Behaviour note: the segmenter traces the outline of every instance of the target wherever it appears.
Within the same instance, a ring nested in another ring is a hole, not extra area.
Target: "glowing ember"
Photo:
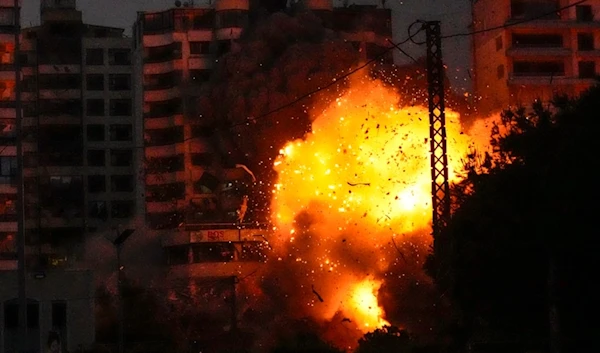
[[[415,241],[426,246],[430,244],[431,188],[428,110],[422,107],[398,107],[399,97],[393,90],[376,81],[363,79],[352,82],[350,89],[313,120],[312,133],[301,140],[291,142],[283,148],[274,164],[279,179],[273,190],[271,213],[277,237],[271,241],[275,254],[272,267],[279,268],[278,285],[298,316],[309,316],[324,322],[341,317],[352,323],[361,332],[367,332],[386,324],[385,313],[378,303],[377,295],[385,277],[401,277],[402,273],[391,273],[391,265],[398,269],[398,252],[389,244]],[[471,139],[462,133],[458,114],[446,111],[450,178],[455,181],[463,159],[471,147]]]

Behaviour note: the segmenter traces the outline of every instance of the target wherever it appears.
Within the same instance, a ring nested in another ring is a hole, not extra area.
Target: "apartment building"
[[[88,40],[93,47],[97,42],[82,34],[92,29],[81,24],[81,14],[76,11],[74,1],[41,1],[42,26],[20,31],[14,0],[0,0],[0,45],[2,60],[0,71],[2,94],[0,113],[2,131],[0,153],[2,163],[0,185],[2,197],[0,215],[0,309],[0,353],[16,351],[19,343],[18,330],[19,324],[17,296],[18,289],[16,254],[17,213],[15,209],[17,172],[16,167],[16,81],[15,59],[21,64],[22,112],[23,133],[26,137],[23,147],[24,176],[27,208],[25,233],[27,246],[27,272],[26,283],[27,305],[27,351],[44,351],[49,331],[57,332],[61,337],[65,348],[70,351],[90,348],[94,341],[95,331],[93,274],[88,271],[64,267],[74,257],[75,246],[65,246],[65,238],[72,240],[75,235],[81,237],[84,230],[81,226],[75,230],[69,227],[79,223],[70,219],[50,219],[40,216],[50,209],[60,209],[84,194],[84,189],[77,189],[75,181],[86,175],[83,160],[84,141],[82,133],[84,121],[80,111],[85,91],[81,87],[84,70],[80,62]],[[15,50],[15,34],[20,36],[20,52]],[[126,46],[129,42],[121,40],[116,47]],[[70,186],[59,190],[54,189],[66,185]],[[82,203],[76,206],[85,211]]]
[[[16,244],[17,222],[16,204],[17,198],[16,121],[15,83],[16,75],[14,62],[15,36],[19,28],[15,23],[15,15],[14,0],[1,0],[0,5],[0,139],[0,270],[5,269],[16,268]]]
[[[138,176],[135,157],[136,147],[132,100],[132,87],[131,38],[126,38],[122,29],[83,24],[81,12],[77,10],[75,0],[49,0],[41,2],[41,25],[23,29],[20,59],[22,67],[23,133],[26,235],[32,257],[30,264],[43,268],[72,266],[84,259],[84,246],[87,236],[94,232],[106,232],[109,237],[132,221],[136,213],[135,187]]]
[[[472,36],[473,72],[473,85],[480,112],[484,114],[517,105],[529,105],[536,99],[549,102],[556,93],[577,95],[592,84],[597,74],[600,57],[600,0],[591,0],[561,11],[558,10],[578,1],[575,0],[479,0],[472,3],[473,30],[479,33]],[[497,27],[504,27],[501,29],[485,31]]]

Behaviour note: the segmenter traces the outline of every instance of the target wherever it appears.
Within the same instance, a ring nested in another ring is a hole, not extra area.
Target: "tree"
[[[463,315],[465,326],[469,334],[484,326],[490,331],[526,335],[546,341],[551,330],[550,308],[558,308],[560,326],[552,326],[560,331],[564,344],[586,341],[598,327],[595,302],[590,279],[598,263],[593,244],[597,230],[595,210],[599,194],[594,173],[598,169],[597,138],[600,122],[597,115],[600,110],[600,87],[595,86],[576,99],[556,97],[551,112],[536,101],[533,114],[521,109],[504,112],[501,123],[494,129],[491,140],[496,154],[478,161],[475,154],[468,159],[466,180],[454,188],[456,203],[451,222],[435,242],[433,255],[429,258],[426,267],[444,293],[448,293]]]
[[[386,352],[409,353],[414,352],[414,345],[412,339],[406,331],[393,326],[385,326],[367,334],[359,340],[359,345],[355,353],[375,353]]]

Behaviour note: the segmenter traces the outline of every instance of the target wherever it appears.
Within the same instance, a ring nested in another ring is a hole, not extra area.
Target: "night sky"
[[[470,0],[385,0],[386,7],[392,8],[394,17],[394,37],[396,42],[407,38],[407,26],[417,19],[442,21],[442,31],[444,35],[467,32],[470,21]],[[163,10],[174,6],[175,0],[77,0],[79,9],[83,11],[83,18],[86,23],[125,28],[130,34],[132,25],[135,20],[137,11]],[[469,43],[468,36],[444,40],[442,49],[449,69],[448,74],[456,91],[470,88],[469,77],[467,71],[470,65]],[[23,0],[23,26],[28,27],[39,23],[39,6],[40,0]],[[415,58],[425,54],[425,48],[405,45],[406,50]],[[348,0],[349,4],[367,4],[382,3],[367,0]],[[397,52],[397,62],[402,63],[411,61]],[[205,1],[194,0],[195,4],[209,3]],[[341,0],[333,0],[338,4],[343,4]]]

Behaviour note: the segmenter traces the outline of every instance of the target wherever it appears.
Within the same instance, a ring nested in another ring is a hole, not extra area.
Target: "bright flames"
[[[390,266],[398,263],[398,252],[389,245],[417,239],[420,244],[430,245],[431,187],[428,110],[423,107],[398,107],[399,97],[395,92],[378,81],[362,79],[353,82],[348,90],[324,111],[313,118],[312,132],[303,139],[291,142],[283,148],[274,164],[279,179],[273,190],[271,211],[276,237],[271,241],[277,266],[281,268],[281,287],[288,287],[286,297],[294,303],[298,315],[310,316],[325,323],[340,317],[344,323],[352,322],[355,328],[364,333],[386,324],[385,312],[378,302],[378,293],[387,276],[401,276],[390,272]],[[462,133],[458,114],[446,111],[450,179],[456,181],[464,158],[472,144],[469,137]]]

